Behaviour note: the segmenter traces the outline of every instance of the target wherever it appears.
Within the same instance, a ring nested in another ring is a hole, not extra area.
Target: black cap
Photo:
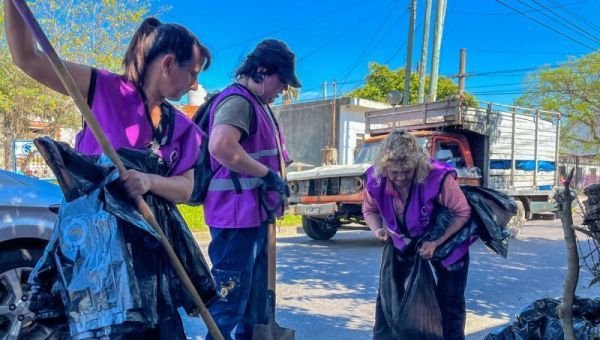
[[[276,67],[278,73],[288,85],[299,89],[302,85],[295,73],[295,55],[287,46],[283,41],[272,39],[266,39],[259,43],[249,56],[257,59],[266,66],[272,66]]]

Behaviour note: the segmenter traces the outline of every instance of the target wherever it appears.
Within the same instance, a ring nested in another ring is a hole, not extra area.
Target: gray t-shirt
[[[241,96],[237,95],[231,95],[221,102],[217,107],[214,117],[213,127],[221,125],[228,125],[237,127],[242,134],[242,139],[248,136],[252,122],[251,117],[252,108],[248,100]]]

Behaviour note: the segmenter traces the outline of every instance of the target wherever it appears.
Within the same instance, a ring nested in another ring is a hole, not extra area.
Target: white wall
[[[338,160],[339,164],[353,164],[354,160],[354,150],[356,147],[357,136],[365,133],[365,111],[356,111],[343,107],[340,110],[340,122],[337,133],[339,137],[338,150]]]

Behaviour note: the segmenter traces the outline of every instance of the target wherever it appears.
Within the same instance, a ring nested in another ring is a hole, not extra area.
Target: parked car
[[[2,170],[0,170],[0,339],[24,339],[43,338],[44,331],[36,328],[32,321],[33,314],[29,310],[29,299],[27,285],[28,278],[37,261],[43,253],[44,248],[50,238],[52,231],[63,196],[58,186],[48,182]]]

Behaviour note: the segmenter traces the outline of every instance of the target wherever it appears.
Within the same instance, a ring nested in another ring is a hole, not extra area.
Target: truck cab
[[[303,229],[309,237],[319,240],[324,240],[333,237],[337,230],[353,223],[364,225],[362,218],[361,207],[364,197],[364,191],[365,173],[376,158],[385,135],[381,135],[366,138],[359,148],[354,165],[325,166],[301,172],[288,173],[288,179],[291,190],[290,202],[294,213],[302,216]],[[431,158],[451,164],[456,168],[459,184],[472,185],[481,185],[481,174],[474,164],[467,139],[463,135],[428,131],[420,131],[413,133],[423,149]]]

